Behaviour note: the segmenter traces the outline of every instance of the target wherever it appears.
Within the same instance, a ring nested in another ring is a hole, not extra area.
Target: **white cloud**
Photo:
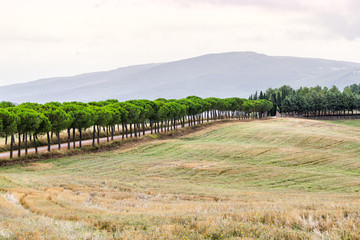
[[[357,15],[360,8],[360,1],[352,0],[337,1],[333,0],[320,0],[316,1],[304,0],[191,0],[81,0],[74,1],[36,0],[29,1],[16,0],[0,0],[0,85],[24,81],[34,80],[38,78],[68,75],[85,72],[110,69],[121,66],[141,63],[169,61],[214,52],[250,50],[272,55],[287,55],[329,58],[360,62],[360,58],[354,49],[360,49],[360,20]]]

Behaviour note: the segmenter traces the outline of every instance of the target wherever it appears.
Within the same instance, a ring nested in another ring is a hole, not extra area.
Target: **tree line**
[[[228,118],[235,118],[242,119],[263,117],[273,106],[271,102],[264,99],[252,100],[237,98],[202,98],[195,96],[191,96],[181,99],[157,99],[152,101],[148,100],[131,100],[123,102],[113,99],[103,101],[83,103],[79,102],[52,102],[44,104],[32,103],[25,103],[18,105],[7,102],[0,102],[0,136],[5,137],[5,144],[10,144],[10,158],[13,157],[14,146],[17,140],[18,157],[21,157],[21,146],[28,155],[29,140],[33,142],[35,153],[38,153],[39,137],[45,135],[47,139],[47,147],[50,152],[51,139],[54,134],[57,138],[59,151],[61,147],[60,133],[67,131],[67,148],[71,149],[71,143],[75,149],[75,142],[76,130],[79,134],[79,146],[82,146],[82,133],[88,129],[92,129],[92,145],[99,144],[101,131],[105,132],[108,140],[113,140],[115,130],[121,128],[122,140],[126,137],[137,137],[145,134],[145,129],[149,128],[152,134],[175,129],[180,126],[200,124],[206,121]]]
[[[314,87],[302,87],[296,90],[286,85],[279,88],[269,88],[264,92],[256,93],[250,96],[249,99],[267,99],[273,103],[273,107],[269,112],[270,115],[275,115],[277,111],[285,115],[294,116],[313,117],[336,116],[344,116],[353,115],[355,110],[356,111],[360,110],[360,84],[354,84],[344,88],[342,92],[335,86],[330,88],[318,86]]]

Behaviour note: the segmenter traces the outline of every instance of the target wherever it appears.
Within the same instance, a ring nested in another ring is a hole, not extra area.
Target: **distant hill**
[[[360,63],[307,58],[268,56],[252,52],[228,52],[230,53],[211,54],[183,60],[166,63],[140,65],[120,68],[110,71],[90,73],[69,77],[60,77],[43,79],[31,82],[0,87],[0,101],[4,100],[19,103],[28,101],[42,103],[52,101],[89,101],[111,99],[127,100],[132,99],[155,99],[160,97],[169,98],[181,98],[190,95],[196,95],[202,97],[230,97],[234,96],[246,97],[258,90],[265,90],[270,87],[274,88],[287,84],[295,88],[302,86],[313,86],[318,85],[331,87],[335,85],[341,88],[354,83],[360,83]]]

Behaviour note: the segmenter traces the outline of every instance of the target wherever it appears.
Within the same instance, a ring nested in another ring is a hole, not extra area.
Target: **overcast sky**
[[[40,78],[71,75],[102,70],[108,70],[124,66],[146,63],[173,61],[205,54],[234,51],[253,51],[269,55],[311,57],[360,62],[360,0],[354,0],[60,0],[0,0],[0,85],[4,85],[35,80]]]

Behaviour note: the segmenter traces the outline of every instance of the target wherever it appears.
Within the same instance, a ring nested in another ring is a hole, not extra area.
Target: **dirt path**
[[[0,153],[0,159],[9,159],[10,157],[10,152],[11,151],[7,152]],[[93,140],[92,139],[88,139],[86,140],[82,140],[82,146],[87,146],[92,145]],[[47,152],[48,146],[42,146],[37,148],[39,153],[46,152]],[[68,143],[62,143],[61,146],[61,150],[67,150],[68,148]],[[118,135],[114,136],[114,141],[117,141],[122,140],[122,135]],[[58,150],[58,144],[55,144],[50,146],[51,151],[52,150]],[[34,154],[35,152],[35,148],[28,148],[28,154]],[[107,137],[104,137],[100,138],[100,143],[106,142],[107,141]],[[13,153],[14,158],[16,158],[18,153],[18,150],[14,150]],[[147,135],[151,134],[151,130],[147,130],[146,132],[145,130],[145,135]],[[25,151],[23,148],[21,151],[21,156],[25,156]],[[76,148],[79,148],[79,141],[76,141],[75,144]],[[124,136],[124,139],[130,138],[130,134],[128,134],[128,137]],[[71,142],[71,149],[73,149],[73,142]],[[112,141],[110,135],[109,137],[109,141]],[[185,127],[189,126],[185,123]],[[95,139],[95,143],[97,143],[97,139]],[[176,127],[181,127],[181,124]],[[142,137],[142,133],[141,131],[141,135]]]

